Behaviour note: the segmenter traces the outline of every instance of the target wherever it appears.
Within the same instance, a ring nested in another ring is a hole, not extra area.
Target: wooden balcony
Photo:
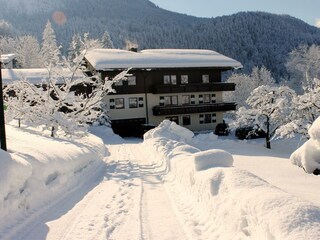
[[[153,94],[172,93],[196,92],[208,92],[229,91],[234,91],[235,89],[235,84],[233,83],[222,83],[218,82],[216,83],[205,83],[207,84],[201,83],[194,84],[176,85],[157,85],[153,88],[152,92]]]
[[[154,106],[152,110],[153,110],[153,115],[158,116],[167,115],[188,114],[196,113],[215,112],[220,112],[236,110],[236,103],[213,103],[211,104],[207,104],[187,105],[174,105],[158,106]]]

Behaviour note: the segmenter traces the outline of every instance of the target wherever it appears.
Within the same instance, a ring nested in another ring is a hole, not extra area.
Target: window
[[[203,102],[206,103],[210,103],[211,102],[210,99],[210,94],[204,94],[203,97]]]
[[[199,95],[199,104],[202,104],[203,102],[203,95]]]
[[[190,98],[191,101],[190,102],[191,104],[195,104],[195,95],[191,95],[191,100]]]
[[[177,116],[169,116],[165,118],[176,123],[179,124],[179,117]]]
[[[110,106],[110,109],[115,109],[115,103],[114,99],[110,99],[109,102]]]
[[[178,103],[178,96],[171,96],[171,104],[173,105],[177,105]]]
[[[121,80],[117,81],[113,84],[116,86],[122,86],[123,85],[123,81]]]
[[[165,101],[163,96],[160,96],[159,105],[162,106],[164,105]]]
[[[176,85],[177,83],[177,79],[176,75],[164,75],[164,84],[171,84]]]
[[[202,82],[205,83],[209,83],[209,75],[208,74],[204,74],[203,76],[202,74]]]
[[[204,123],[211,123],[212,121],[212,119],[211,114],[204,114]]]
[[[171,75],[171,84],[176,85],[177,84],[177,80],[176,75]]]
[[[143,97],[139,97],[138,100],[138,104],[139,108],[142,107],[144,107],[144,102]]]
[[[129,108],[138,108],[138,98],[136,97],[130,97],[129,100]]]
[[[123,109],[124,107],[124,98],[116,98],[115,101],[115,108],[118,109]]]
[[[213,94],[211,96],[211,103],[216,103],[216,96],[217,95]]]
[[[215,123],[216,121],[216,114],[214,113],[212,114],[200,114],[199,116],[199,120],[200,124],[202,124]]]
[[[190,96],[188,95],[183,95],[182,98],[182,104],[190,104]]]
[[[171,97],[169,96],[165,96],[164,99],[164,105],[171,105]]]
[[[171,75],[164,75],[164,84],[170,84],[171,83],[170,76]]]
[[[127,82],[128,80],[128,84],[129,86],[132,85],[136,85],[136,76],[129,76]]]
[[[164,104],[165,105],[177,105],[178,103],[178,96],[165,96],[164,98],[163,96]],[[160,98],[160,106],[161,104],[161,96]]]
[[[186,115],[182,116],[183,125],[191,125],[191,116],[189,115]]]
[[[188,75],[181,75],[181,84],[188,84]]]

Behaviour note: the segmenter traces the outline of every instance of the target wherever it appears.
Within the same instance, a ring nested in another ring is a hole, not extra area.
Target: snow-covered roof
[[[13,81],[21,80],[24,79],[29,81],[30,83],[37,84],[42,82],[48,80],[48,75],[49,77],[48,70],[45,68],[34,68],[30,69],[2,69],[2,80],[4,84],[7,84],[12,82]],[[76,75],[76,79],[78,77],[83,77],[83,73],[81,71],[77,71]],[[68,75],[68,70],[64,69],[63,68],[64,74]],[[71,76],[71,72],[69,71],[70,72],[70,76]]]
[[[88,51],[85,56],[88,62],[97,70],[117,69],[136,68],[144,69],[165,68],[192,68],[209,67],[238,68],[242,68],[242,64],[239,62],[233,59],[211,50],[189,49],[151,49],[138,52],[116,49],[94,49]]]
[[[4,54],[0,55],[0,61],[5,64],[6,64],[13,60],[15,56],[15,54]]]

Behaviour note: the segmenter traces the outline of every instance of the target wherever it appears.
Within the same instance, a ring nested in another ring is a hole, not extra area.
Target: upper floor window
[[[128,85],[136,85],[136,76],[129,76],[127,82],[128,80]]]
[[[202,75],[202,82],[205,83],[209,83],[209,74],[206,74]]]
[[[176,75],[164,75],[163,81],[164,79],[164,84],[171,84],[176,85],[177,83],[177,79]]]
[[[163,101],[164,99],[164,105],[177,105],[178,103],[178,96],[164,96]],[[160,100],[161,102],[161,99]]]
[[[188,84],[188,75],[181,75],[181,84]]]
[[[182,98],[182,104],[190,104],[190,95],[183,95]]]
[[[203,94],[203,102],[206,103],[210,103],[211,101],[210,94]]]
[[[123,81],[121,80],[117,81],[113,84],[116,86],[122,86],[123,85]]]

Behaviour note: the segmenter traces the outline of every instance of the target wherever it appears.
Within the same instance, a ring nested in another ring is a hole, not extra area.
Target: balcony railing
[[[153,115],[157,116],[166,115],[186,114],[197,113],[214,112],[229,111],[236,110],[236,103],[211,103],[213,104],[208,104],[188,105],[174,105],[158,106],[154,106],[152,110],[153,110]]]
[[[175,85],[156,85],[153,89],[153,94],[170,93],[174,93],[193,92],[202,92],[223,91],[234,91],[235,89],[235,84],[233,83],[199,83],[195,84]]]

